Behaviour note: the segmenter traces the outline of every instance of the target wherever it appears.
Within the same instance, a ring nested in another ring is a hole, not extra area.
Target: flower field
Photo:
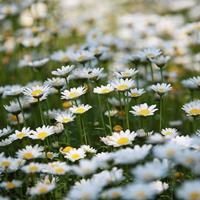
[[[9,0],[0,2],[0,113],[0,200],[107,200],[111,199],[120,200],[200,200],[200,11],[200,0],[53,0]]]

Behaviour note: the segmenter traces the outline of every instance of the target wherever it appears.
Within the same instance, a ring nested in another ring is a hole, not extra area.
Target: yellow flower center
[[[101,91],[101,93],[106,94],[104,93],[109,93],[111,91],[107,88],[103,88]]]
[[[138,97],[139,95],[139,93],[131,93],[131,96],[134,97]]]
[[[200,115],[200,109],[194,108],[190,110],[189,113],[191,115],[195,115],[193,116]]]
[[[47,158],[48,158],[52,159],[53,157],[53,153],[49,152],[47,152]]]
[[[187,163],[189,164],[193,164],[195,161],[196,160],[192,157],[188,157],[186,160]]]
[[[33,158],[33,154],[30,152],[26,152],[25,154],[24,152],[23,158],[25,159],[29,159]]]
[[[43,94],[43,90],[39,89],[35,89],[37,90],[33,90],[31,94],[32,94],[33,97],[38,97],[42,95]]]
[[[42,194],[47,192],[48,191],[46,187],[40,187],[39,189],[39,193],[41,193]]]
[[[29,167],[30,172],[34,173],[35,172],[39,169],[38,168],[36,165],[33,165]]]
[[[10,118],[11,121],[17,121],[17,119],[16,115],[11,115]]]
[[[190,200],[198,200],[200,197],[200,193],[196,192],[191,192],[190,195]]]
[[[84,113],[86,111],[85,108],[81,107],[80,107],[76,109],[76,113]]]
[[[139,191],[135,193],[137,194],[137,196],[141,199],[146,199],[146,195],[144,191]]]
[[[159,88],[158,91],[160,93],[164,93],[166,91],[162,88]]]
[[[62,107],[66,109],[70,107],[71,107],[72,103],[69,101],[64,101],[66,102],[63,102],[62,106],[64,106]]]
[[[42,131],[44,132],[39,132],[37,136],[38,138],[43,140],[48,136],[47,132],[46,132]]]
[[[123,138],[118,139],[117,143],[120,145],[124,145],[128,143],[129,141],[129,139],[125,137],[121,137]]]
[[[11,189],[13,189],[17,186],[12,182],[7,182],[6,187],[6,188]]]
[[[75,153],[71,155],[71,158],[75,160],[78,160],[80,157],[81,156],[77,153]]]
[[[8,161],[3,161],[3,163],[2,161],[0,165],[5,168],[9,167],[11,163]]]
[[[116,87],[116,89],[120,91],[123,91],[128,89],[128,85],[126,84],[122,84]]]
[[[139,111],[139,115],[144,116],[146,116],[150,115],[150,111],[147,109],[143,109]]]
[[[68,146],[66,147],[62,150],[64,153],[67,153],[73,149],[74,148],[70,146]]]
[[[69,97],[73,99],[74,98],[78,97],[79,95],[79,93],[77,92],[70,92],[69,95]]]
[[[113,196],[111,197],[115,199],[120,197],[120,193],[116,191],[115,191],[113,192],[112,192],[111,196]]]
[[[68,62],[69,61],[69,57],[67,56],[63,56],[61,60],[63,62]]]
[[[167,131],[162,134],[166,135],[172,135],[172,132],[168,131]]]
[[[170,157],[174,156],[175,154],[175,150],[173,149],[168,149],[166,153],[167,156]]]
[[[63,119],[63,123],[67,123],[71,121],[71,118],[64,117]]]
[[[54,169],[57,174],[63,174],[65,172],[63,168],[59,167],[57,167]]]
[[[124,129],[119,125],[115,125],[113,128],[113,129],[115,132],[119,132]]]
[[[16,135],[18,139],[21,139],[25,137],[27,135],[22,132],[18,132]]]

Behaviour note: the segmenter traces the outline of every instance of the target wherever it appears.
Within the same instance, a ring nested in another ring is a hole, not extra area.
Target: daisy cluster
[[[104,0],[100,1],[94,0],[68,0],[46,1],[26,0],[22,1],[14,0],[0,2],[0,20],[1,24],[0,49],[0,111],[1,115],[0,126],[0,200],[18,199],[81,200],[98,200],[114,199],[137,200],[161,199],[200,200],[200,33],[200,6],[198,0],[166,0],[158,1]]]

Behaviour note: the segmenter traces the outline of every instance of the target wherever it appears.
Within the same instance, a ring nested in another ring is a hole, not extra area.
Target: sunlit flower
[[[130,89],[134,87],[135,85],[135,84],[134,80],[128,79],[118,79],[113,81],[112,80],[111,86],[112,84],[114,88],[118,91],[125,91]]]
[[[70,161],[74,162],[83,158],[86,156],[85,151],[83,149],[79,148],[80,149],[73,149],[67,153],[65,154],[65,158],[69,159]]]
[[[115,89],[109,84],[108,84],[104,86],[103,85],[99,87],[94,88],[93,92],[99,94],[107,94],[113,91]]]
[[[156,105],[154,105],[148,106],[145,102],[144,104],[136,105],[137,106],[132,106],[132,109],[134,109],[130,111],[133,115],[137,116],[141,116],[145,117],[154,115],[154,112],[158,110],[156,107]]]
[[[86,112],[93,107],[89,106],[91,105],[85,104],[87,105],[82,104],[77,106],[72,106],[70,109],[71,112],[75,114],[82,114]]]
[[[38,158],[42,157],[44,148],[38,145],[34,145],[36,146],[27,146],[23,149],[17,151],[16,154],[17,157],[20,158],[27,160]]]
[[[0,183],[0,187],[4,188],[8,190],[10,190],[20,187],[22,185],[22,181],[16,180],[11,180],[13,181],[2,182]]]
[[[172,138],[178,135],[177,129],[173,128],[166,128],[161,130],[161,134],[167,138]]]
[[[52,74],[53,75],[62,77],[66,77],[74,68],[74,66],[72,65],[68,65],[66,66],[62,66],[61,68],[57,68],[56,70],[51,72]]]
[[[62,99],[70,100],[75,99],[81,96],[86,93],[87,89],[86,88],[81,86],[81,87],[76,88],[72,88],[68,90],[64,90],[61,94],[62,94],[62,98],[61,96]]]
[[[24,95],[25,95],[29,97],[31,97],[37,99],[42,99],[40,100],[46,99],[47,96],[50,90],[50,87],[48,86],[44,86],[36,85],[38,86],[34,86],[29,88],[27,87],[26,89],[25,87],[23,91]]]
[[[119,78],[130,78],[134,76],[134,75],[138,73],[138,70],[134,69],[135,68],[132,68],[128,69],[123,70],[125,71],[115,72],[116,77]]]
[[[161,83],[162,84],[158,83],[156,85],[152,85],[151,88],[152,90],[160,95],[162,95],[170,91],[171,90],[172,90],[171,84]]]
[[[144,89],[140,89],[134,88],[133,90],[132,88],[128,94],[128,96],[133,98],[137,98],[143,94],[145,93]]]
[[[104,137],[101,138],[102,141],[107,145],[111,146],[118,147],[131,144],[134,140],[136,136],[136,133],[132,132],[129,131],[131,130],[128,130],[124,131],[120,131],[119,133],[115,132],[110,136]]]
[[[185,111],[188,116],[199,116],[200,114],[200,100],[197,100],[190,102],[184,105],[183,105],[182,109]]]
[[[55,118],[56,121],[63,124],[66,124],[73,121],[75,117],[72,113],[68,112],[64,112],[57,114],[57,116]]]
[[[54,134],[54,130],[52,126],[46,126],[44,125],[41,127],[36,128],[36,131],[32,131],[30,136],[29,137],[33,139],[38,139],[43,140],[47,137],[53,134]]]

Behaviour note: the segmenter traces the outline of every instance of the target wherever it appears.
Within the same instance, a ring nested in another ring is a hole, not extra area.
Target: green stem
[[[38,97],[38,104],[40,113],[40,117],[43,125],[45,124],[44,121],[42,109],[40,100],[39,99]]]
[[[161,66],[160,71],[161,79],[162,83],[164,81],[163,74],[163,68]]]
[[[110,129],[110,133],[112,134],[112,123],[110,113],[110,107],[108,101],[106,101],[106,104],[108,112],[108,116]]]
[[[125,92],[124,91],[123,96],[125,104],[125,109],[126,119],[126,123],[127,129],[130,129],[129,122],[129,116],[128,109],[129,105],[128,104],[128,97],[125,96]],[[127,93],[128,93],[128,92],[127,91]]]
[[[101,116],[101,120],[104,131],[105,136],[106,134],[106,128],[104,118],[103,116],[102,105],[101,99],[99,93],[98,96],[98,101],[101,115],[99,116]]]
[[[79,128],[79,135],[80,143],[83,144],[83,136],[81,124],[81,116],[79,115],[77,115],[77,124]]]
[[[87,137],[87,135],[85,129],[83,118],[81,118],[81,123],[83,132],[84,138],[85,141],[84,141],[86,145],[88,144]]]
[[[154,78],[153,67],[151,63],[148,65],[150,65],[151,73],[151,77],[153,82],[154,82]]]
[[[162,105],[163,99],[161,95],[160,97],[160,117],[159,130],[160,132],[162,129],[162,111],[163,113],[162,108],[163,110]]]

